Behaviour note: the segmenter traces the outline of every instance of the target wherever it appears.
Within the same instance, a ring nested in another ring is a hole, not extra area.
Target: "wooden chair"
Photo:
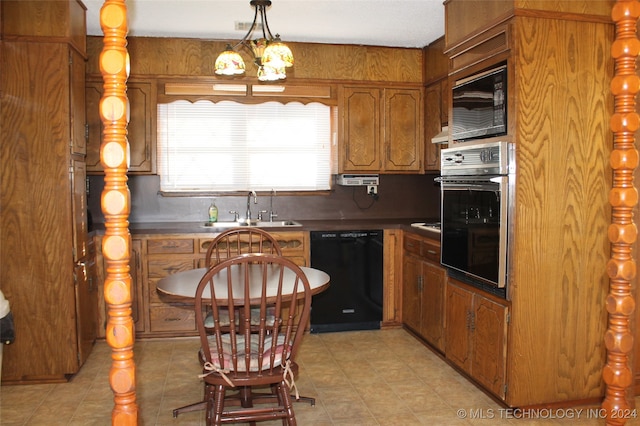
[[[239,227],[230,229],[221,233],[214,238],[208,248],[205,258],[205,267],[208,268],[219,263],[223,260],[243,254],[252,253],[266,253],[281,256],[282,252],[277,240],[268,232],[258,228]],[[221,315],[220,326],[227,328],[229,324],[228,312],[221,311]],[[205,324],[208,330],[212,331],[213,324],[211,314],[205,318]],[[254,324],[257,321],[256,316],[256,311],[254,310],[252,315]]]
[[[260,228],[242,227],[228,229],[217,235],[212,241],[207,250],[205,258],[205,266],[209,268],[223,260],[243,254],[250,253],[267,253],[271,254],[282,255],[281,249],[276,239],[269,233]]]
[[[209,269],[222,261],[242,254],[259,253],[266,253],[281,256],[282,250],[276,239],[268,232],[258,228],[238,227],[224,231],[216,236],[209,245],[205,258],[205,266]],[[201,410],[205,408],[205,400],[174,409],[173,414],[174,418],[183,413]],[[219,325],[223,331],[229,332],[229,311],[222,307],[219,312]],[[214,330],[213,316],[210,311],[205,317],[204,323],[207,331],[212,334]],[[259,309],[250,309],[251,321],[255,330],[258,325]],[[316,402],[313,397],[300,397],[300,400],[307,402],[313,406]],[[269,307],[267,317],[269,322],[273,321],[273,307]],[[234,317],[236,322],[240,321],[243,311]],[[205,398],[207,393],[205,384]]]
[[[195,297],[195,315],[201,346],[199,354],[202,363],[206,394],[207,425],[216,425],[229,422],[252,422],[265,420],[282,419],[284,424],[296,425],[290,392],[298,368],[295,357],[303,338],[305,326],[309,319],[311,296],[308,280],[302,270],[290,260],[277,255],[265,254],[247,254],[225,260],[211,267],[200,281]],[[222,312],[227,312],[230,317],[228,333],[219,326]],[[210,309],[215,324],[212,331],[205,327],[204,320]],[[250,323],[251,310],[258,310],[259,322],[257,329]],[[274,321],[267,321],[269,307],[273,307]],[[260,387],[267,387],[268,393],[259,394],[255,390]],[[236,321],[239,312],[244,312],[243,321]],[[269,406],[254,407],[254,403],[268,403]],[[238,390],[232,395],[232,389]]]

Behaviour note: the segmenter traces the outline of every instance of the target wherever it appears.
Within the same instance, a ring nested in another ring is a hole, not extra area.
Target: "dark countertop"
[[[416,233],[432,239],[440,240],[440,232],[412,227],[411,223],[437,221],[438,219],[429,218],[407,219],[401,219],[329,220],[302,220],[298,221],[302,226],[267,227],[267,230],[276,232],[301,230],[306,231],[332,231],[386,229],[399,229]],[[141,223],[130,223],[129,228],[132,235],[151,234],[180,234],[203,233],[215,233],[221,230],[205,226],[203,222],[143,222]],[[97,234],[104,234],[104,224],[96,223],[93,230]]]

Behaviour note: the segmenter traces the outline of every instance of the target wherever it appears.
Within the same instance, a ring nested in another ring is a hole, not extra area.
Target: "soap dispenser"
[[[218,209],[215,203],[215,198],[208,209],[209,221],[210,223],[217,222],[218,218]]]

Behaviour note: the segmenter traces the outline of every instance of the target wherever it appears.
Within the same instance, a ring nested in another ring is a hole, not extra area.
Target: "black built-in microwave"
[[[504,135],[507,133],[507,69],[505,64],[500,66],[456,81],[453,86],[452,109],[452,116],[450,120],[450,127],[453,141],[466,141]]]

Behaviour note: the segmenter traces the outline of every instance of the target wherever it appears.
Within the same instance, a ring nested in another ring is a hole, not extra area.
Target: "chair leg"
[[[287,414],[286,420],[289,426],[297,426],[291,397],[289,392],[290,392],[288,387],[284,381],[283,381],[277,385],[278,389],[277,390],[279,395],[282,402],[283,407]]]
[[[199,411],[206,409],[207,403],[206,399],[202,401],[194,403],[174,409],[173,412],[173,418],[177,418],[179,414],[190,412]]]
[[[214,414],[215,405],[214,407],[215,401],[215,390],[213,386],[205,386],[205,390],[206,394],[205,398],[206,404],[206,425],[209,426],[214,425]]]
[[[225,389],[223,385],[215,385],[213,395],[213,400],[210,400],[213,410],[208,410],[207,416],[209,422],[209,416],[211,416],[212,425],[222,425],[222,415],[224,407],[224,403]],[[213,413],[210,412],[213,411]]]
[[[253,407],[252,395],[252,391],[251,387],[245,386],[246,387],[242,387],[239,391],[239,395],[242,408],[249,408]]]
[[[315,398],[311,397],[299,396],[300,397],[296,399],[296,398],[292,396],[293,400],[293,402],[308,402],[313,408],[315,405]]]
[[[204,383],[204,391],[203,400],[198,402],[177,408],[172,411],[174,418],[177,418],[179,414],[184,413],[204,410],[207,406],[207,389],[208,385]]]

